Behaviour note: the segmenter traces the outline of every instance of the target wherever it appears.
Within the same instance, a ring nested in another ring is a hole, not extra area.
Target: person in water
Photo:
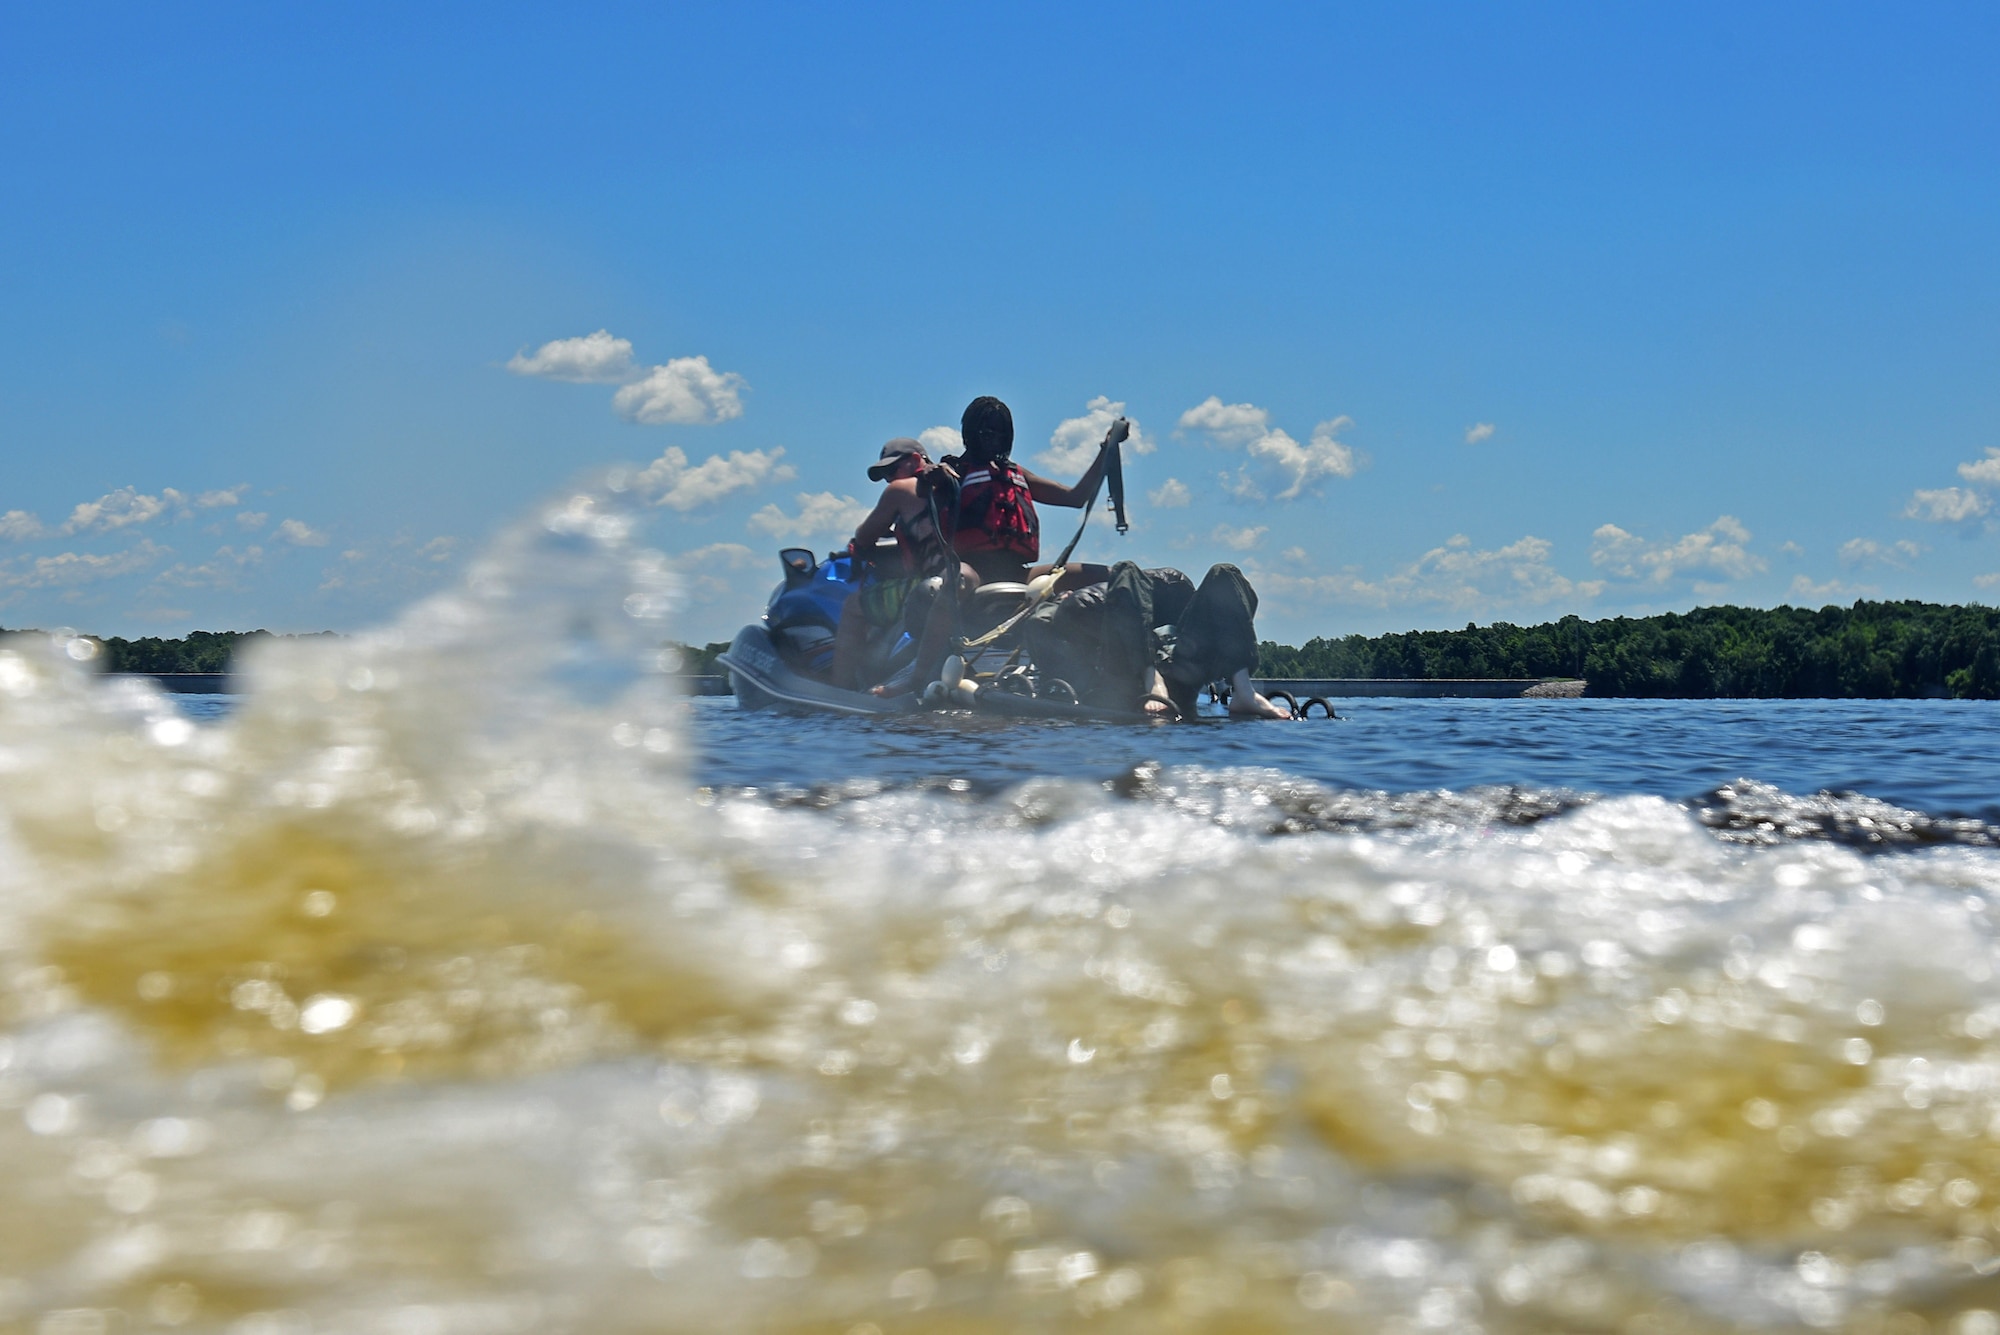
[[[941,661],[950,637],[949,616],[931,616],[942,574],[954,564],[951,552],[940,539],[937,506],[922,479],[932,465],[920,441],[905,437],[888,441],[868,471],[870,479],[887,483],[875,506],[857,528],[848,548],[855,561],[869,567],[860,588],[846,599],[836,633],[832,676],[834,685],[852,691],[868,684],[857,679],[870,638],[903,627],[920,637],[920,653]],[[891,536],[896,541],[896,555],[886,560],[876,554],[879,542]],[[974,572],[964,567],[960,577],[976,583]]]

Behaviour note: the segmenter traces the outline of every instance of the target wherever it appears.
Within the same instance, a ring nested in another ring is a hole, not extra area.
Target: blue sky
[[[1119,403],[1152,449],[1127,455],[1134,532],[1092,527],[1083,555],[1201,568],[1227,558],[1253,572],[1271,638],[1645,612],[1718,602],[1820,604],[1864,596],[2000,602],[2000,11],[1989,6],[1641,5],[806,7],[219,6],[6,6],[0,33],[0,623],[161,635],[197,628],[352,629],[451,579],[494,529],[595,467],[624,463],[645,490],[656,544],[688,559],[687,637],[721,639],[760,608],[785,542],[835,547],[873,490],[863,471],[884,438],[952,424],[974,394],[1008,399],[1030,465],[1057,456]]]

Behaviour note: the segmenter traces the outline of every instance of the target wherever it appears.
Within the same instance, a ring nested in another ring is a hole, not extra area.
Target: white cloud
[[[1709,571],[1729,579],[1741,579],[1768,569],[1765,559],[1746,550],[1752,535],[1736,518],[1724,514],[1705,529],[1668,543],[1650,543],[1612,523],[1603,525],[1593,532],[1591,565],[1618,579],[1645,579],[1664,584],[1680,576]],[[1708,585],[1697,591],[1718,592],[1721,586]]]
[[[275,535],[280,539],[295,546],[308,547],[325,546],[328,541],[328,535],[323,531],[314,529],[302,521],[292,518],[287,518],[280,523],[275,531]]]
[[[1225,475],[1224,488],[1239,499],[1261,501],[1269,495],[1267,488],[1283,484],[1274,498],[1283,501],[1297,499],[1311,484],[1329,477],[1352,478],[1361,463],[1354,450],[1337,437],[1354,423],[1344,415],[1320,422],[1303,445],[1285,431],[1271,426],[1269,411],[1248,403],[1226,404],[1214,395],[1180,415],[1178,430],[1202,432],[1218,447],[1243,449],[1259,467],[1243,466],[1232,480]]]
[[[685,569],[698,568],[740,570],[756,564],[759,559],[753,549],[740,543],[718,542],[681,553],[673,558],[675,564]]]
[[[1324,477],[1350,478],[1357,470],[1357,459],[1352,449],[1336,438],[1339,432],[1353,425],[1350,418],[1341,416],[1317,424],[1307,445],[1301,447],[1283,431],[1274,431],[1250,443],[1247,448],[1251,455],[1268,460],[1290,477],[1290,485],[1278,493],[1277,500],[1296,499],[1306,486]]]
[[[1256,586],[1273,594],[1380,606],[1429,604],[1463,608],[1587,601],[1598,596],[1605,586],[1602,580],[1574,581],[1556,571],[1550,562],[1551,542],[1529,535],[1496,550],[1475,549],[1465,535],[1457,535],[1382,580],[1369,580],[1353,569],[1325,574],[1301,575],[1267,571],[1256,574]]]
[[[1842,564],[1850,567],[1879,565],[1902,569],[1921,553],[1922,549],[1917,543],[1903,539],[1886,545],[1872,539],[1853,538],[1842,544],[1837,552]]]
[[[627,420],[649,425],[674,424],[713,424],[742,416],[741,392],[746,386],[740,374],[715,371],[704,355],[671,359],[665,364],[648,368],[640,378],[620,388],[613,398],[614,409]]]
[[[436,536],[424,541],[407,532],[396,535],[381,550],[363,546],[343,550],[338,559],[345,564],[323,568],[319,591],[380,589],[419,590],[435,587],[444,573],[443,567],[454,557],[459,539],[449,536]]]
[[[1240,527],[1235,527],[1225,524],[1218,524],[1210,535],[1211,541],[1235,551],[1249,551],[1259,546],[1269,527],[1264,525]]]
[[[1904,510],[1905,517],[1936,523],[1963,523],[1986,515],[1991,507],[1987,498],[1977,492],[1957,487],[1948,487],[1937,489],[1918,489]]]
[[[1803,557],[1805,553],[1805,548],[1793,540],[1788,540],[1780,544],[1778,549],[1780,553],[1793,557]]]
[[[68,552],[28,560],[24,558],[0,567],[0,587],[24,588],[72,587],[137,572],[153,564],[172,550],[145,539],[133,547],[115,553],[99,554]]]
[[[1089,400],[1083,415],[1063,420],[1050,436],[1050,448],[1035,456],[1033,463],[1053,473],[1079,474],[1095,460],[1099,446],[1115,421],[1125,414],[1125,403],[1100,395]],[[1128,418],[1131,430],[1123,448],[1133,455],[1146,455],[1155,452],[1156,442],[1145,436],[1137,420]]]
[[[1818,601],[1859,595],[1873,591],[1867,586],[1854,586],[1837,579],[1816,583],[1806,575],[1801,574],[1794,577],[1789,587],[1788,597],[1793,599]]]
[[[1224,404],[1218,396],[1212,395],[1201,403],[1183,412],[1178,421],[1178,429],[1184,431],[1194,430],[1205,433],[1218,443],[1228,446],[1241,446],[1269,431],[1269,412],[1250,403]]]
[[[43,536],[46,530],[37,515],[21,510],[12,510],[0,515],[0,538],[19,541],[27,541]]]
[[[1284,550],[1281,554],[1282,559],[1290,563],[1302,565],[1309,564],[1310,560],[1309,553],[1302,546],[1292,546]]]
[[[621,383],[633,377],[636,371],[631,341],[610,335],[608,330],[602,330],[580,337],[553,340],[544,344],[531,355],[518,353],[505,365],[512,374],[580,383]]]
[[[946,425],[938,425],[927,428],[916,437],[925,448],[927,456],[934,460],[961,453],[964,448],[960,429]]]
[[[1162,509],[1182,508],[1191,504],[1191,490],[1176,478],[1168,477],[1160,487],[1147,493],[1148,500],[1154,507]]]
[[[870,507],[851,497],[822,492],[798,495],[799,513],[787,516],[776,504],[767,504],[748,518],[747,526],[779,540],[802,540],[817,536],[844,536],[850,534],[868,514]]]
[[[1496,428],[1494,424],[1489,422],[1480,422],[1467,429],[1464,435],[1465,444],[1472,445],[1479,444],[1489,439],[1495,434]]]
[[[1973,583],[1978,587],[1984,589],[1991,589],[2000,588],[2000,572],[1994,572],[1973,577]]]
[[[104,495],[96,500],[78,504],[59,531],[64,534],[98,531],[107,532],[134,525],[142,525],[182,505],[186,498],[176,489],[166,488],[157,496],[139,493],[130,485]]]
[[[229,546],[220,547],[207,561],[193,567],[180,562],[157,575],[152,583],[157,587],[241,589],[243,585],[243,576],[250,569],[261,564],[265,555],[263,548],[253,544],[239,551]]]
[[[236,523],[244,529],[253,530],[263,527],[269,520],[269,512],[239,511],[235,517]]]
[[[2000,487],[2000,448],[1987,447],[1985,459],[1959,464],[1956,471],[1964,480],[1976,484]]]
[[[683,512],[716,501],[732,493],[760,486],[768,481],[783,481],[796,477],[796,470],[780,461],[785,452],[782,446],[771,451],[733,451],[726,455],[718,454],[690,467],[686,454],[679,447],[669,447],[633,479],[641,495],[658,505]]]
[[[232,488],[202,492],[194,498],[193,505],[197,508],[206,509],[228,507],[238,505],[243,493],[248,490],[248,484],[239,484]]]

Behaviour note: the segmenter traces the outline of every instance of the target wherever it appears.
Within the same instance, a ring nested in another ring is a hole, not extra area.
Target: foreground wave
[[[502,541],[461,589],[357,641],[270,646],[232,718],[198,729],[143,687],[97,683],[56,643],[0,647],[0,1329],[309,1331],[1718,1330],[1756,1328],[2000,1332],[2000,986],[1993,977],[2000,866],[1990,827],[1852,798],[1794,796],[1745,781],[1694,803],[1513,787],[1397,794],[1342,790],[1268,770],[1142,766],[1109,783],[1043,778],[998,789],[856,781],[777,792],[693,786],[681,712],[656,661],[675,584],[608,493],[575,497]]]

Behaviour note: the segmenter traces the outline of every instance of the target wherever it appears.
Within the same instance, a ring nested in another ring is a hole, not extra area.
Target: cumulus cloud
[[[246,530],[254,530],[263,527],[269,520],[268,512],[246,511],[239,511],[234,517],[237,524]]]
[[[243,493],[248,490],[247,484],[239,484],[232,488],[206,491],[199,494],[193,500],[194,507],[204,509],[229,507],[238,505]]]
[[[869,507],[852,497],[822,492],[797,495],[799,510],[795,515],[786,514],[775,503],[766,505],[748,518],[747,526],[781,541],[808,539],[817,536],[845,536],[851,533],[869,512]]]
[[[339,557],[341,564],[323,569],[320,591],[380,589],[419,590],[435,587],[456,550],[458,538],[439,535],[423,541],[406,532],[393,537],[383,548],[360,546],[344,550]]]
[[[0,567],[0,587],[20,589],[73,587],[129,574],[148,568],[171,550],[147,539],[120,552],[101,554],[67,552],[31,559],[21,558]]]
[[[185,496],[174,488],[166,488],[157,496],[137,492],[135,488],[126,485],[93,501],[78,504],[60,530],[64,534],[112,531],[134,525],[143,525],[183,504]]]
[[[246,572],[262,563],[266,553],[261,546],[253,544],[239,550],[226,545],[220,548],[206,561],[192,566],[180,562],[159,573],[152,582],[156,588],[197,588],[242,589]]]
[[[1067,474],[1081,473],[1095,460],[1099,446],[1115,421],[1125,414],[1125,403],[1100,395],[1089,400],[1082,415],[1063,420],[1051,435],[1049,448],[1034,457],[1033,462],[1039,467],[1052,472]],[[1128,417],[1131,430],[1123,449],[1134,456],[1154,453],[1156,442],[1146,436],[1138,422]]]
[[[1905,517],[1934,523],[1949,524],[1965,523],[1985,516],[1991,508],[1989,500],[1977,491],[1956,487],[1947,487],[1936,489],[1917,489],[1904,511]]]
[[[1182,508],[1191,504],[1191,490],[1176,478],[1168,477],[1160,487],[1147,493],[1148,500],[1156,508],[1163,509]]]
[[[1988,447],[1985,452],[1986,457],[1980,460],[1962,463],[1956,468],[1960,477],[1969,482],[1979,485],[2000,487],[2000,448]]]
[[[665,364],[648,368],[639,378],[619,389],[613,399],[614,409],[627,420],[648,425],[675,424],[714,424],[742,416],[741,391],[746,387],[742,376],[732,372],[717,372],[703,355],[671,359]]]
[[[1289,478],[1289,485],[1277,493],[1277,500],[1296,499],[1307,486],[1325,477],[1350,478],[1356,473],[1358,465],[1354,450],[1336,438],[1339,432],[1352,426],[1351,418],[1342,416],[1317,424],[1306,446],[1301,446],[1284,432],[1275,430],[1249,444],[1246,448],[1251,455],[1267,460]]]
[[[1603,580],[1574,581],[1558,572],[1551,563],[1552,543],[1531,535],[1496,549],[1475,549],[1466,535],[1457,535],[1386,577],[1372,581],[1353,568],[1320,575],[1265,571],[1256,575],[1258,587],[1275,595],[1374,605],[1381,607],[1426,604],[1465,608],[1589,601],[1605,588]]]
[[[1591,565],[1616,578],[1629,580],[1644,579],[1663,585],[1681,576],[1704,572],[1720,575],[1727,579],[1741,579],[1768,569],[1768,561],[1746,549],[1752,535],[1734,516],[1723,515],[1705,529],[1666,543],[1651,543],[1613,524],[1604,524],[1593,532]]]
[[[1268,529],[1266,525],[1235,527],[1225,524],[1218,524],[1209,536],[1212,542],[1236,551],[1249,551],[1259,546]]]
[[[308,547],[325,546],[329,540],[325,531],[317,530],[300,520],[289,518],[281,522],[275,531],[275,536],[284,541],[295,546]]]
[[[1907,568],[1909,562],[1919,555],[1923,549],[1916,543],[1907,539],[1886,544],[1864,538],[1853,538],[1842,544],[1838,550],[1839,559],[1843,565],[1851,567],[1884,566],[1900,569]]]
[[[518,353],[505,364],[508,371],[517,375],[583,383],[621,383],[633,377],[636,370],[631,342],[602,330],[580,337],[553,340],[542,345],[532,354]]]
[[[962,435],[958,428],[946,425],[937,425],[924,429],[917,437],[929,457],[934,460],[960,453],[963,448]]]
[[[648,425],[689,425],[721,423],[743,415],[741,395],[747,384],[737,373],[716,371],[705,356],[676,357],[656,366],[637,363],[631,342],[601,329],[589,335],[548,341],[532,353],[518,353],[505,364],[512,374],[563,381],[620,385],[612,400],[614,410],[628,421]]]
[[[1464,434],[1464,440],[1467,445],[1474,445],[1479,444],[1489,439],[1495,434],[1496,428],[1494,424],[1489,422],[1482,422],[1469,427]]]
[[[654,504],[683,512],[709,504],[735,492],[755,488],[769,481],[783,481],[796,477],[796,470],[781,461],[785,449],[740,451],[715,455],[691,466],[686,453],[677,447],[671,447],[633,478],[640,494]]]
[[[1211,395],[1201,403],[1183,412],[1178,421],[1178,430],[1203,432],[1218,444],[1239,447],[1269,431],[1270,416],[1267,410],[1248,403],[1226,404],[1217,396]]]
[[[23,541],[31,540],[43,536],[46,529],[36,514],[21,510],[11,510],[0,515],[0,539]]]
[[[1854,597],[1873,591],[1871,587],[1850,585],[1838,579],[1816,582],[1806,575],[1801,574],[1794,577],[1788,589],[1788,597],[1803,602]]]
[[[1251,460],[1232,477],[1224,475],[1224,488],[1240,499],[1255,501],[1271,498],[1270,488],[1276,488],[1275,500],[1296,500],[1310,485],[1330,477],[1352,478],[1361,462],[1353,449],[1337,437],[1354,423],[1344,415],[1318,423],[1305,444],[1270,423],[1269,411],[1250,403],[1226,404],[1214,395],[1180,415],[1177,430],[1200,432],[1218,447],[1244,450]]]
[[[1984,589],[1991,589],[2000,588],[2000,572],[1994,572],[1975,576],[1973,582],[1978,587]]]
[[[744,544],[728,542],[717,542],[681,553],[673,558],[676,564],[684,568],[697,568],[738,570],[749,568],[760,560],[754,550]]]

